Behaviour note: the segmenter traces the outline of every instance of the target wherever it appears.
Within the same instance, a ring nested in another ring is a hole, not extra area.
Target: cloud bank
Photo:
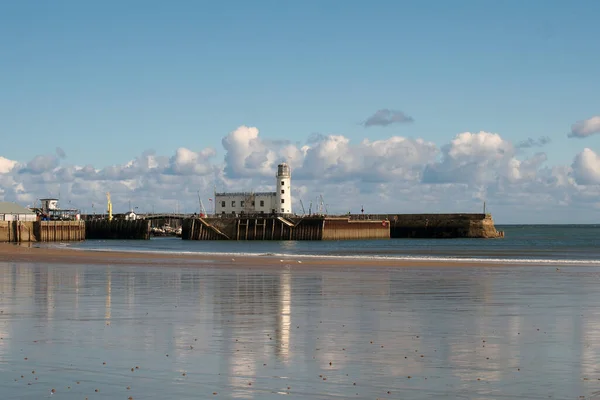
[[[303,143],[295,144],[285,141],[263,140],[257,127],[241,126],[222,137],[224,158],[217,158],[218,150],[210,148],[199,149],[179,148],[171,155],[160,155],[153,151],[147,151],[121,164],[102,167],[69,164],[63,151],[58,149],[52,154],[37,155],[28,161],[20,162],[0,156],[0,200],[32,205],[41,197],[60,196],[61,201],[89,213],[103,213],[106,207],[105,193],[111,191],[115,212],[125,212],[130,201],[140,211],[175,211],[198,212],[198,191],[207,207],[214,188],[227,191],[250,190],[273,190],[276,165],[284,160],[292,166],[294,207],[299,212],[298,199],[303,199],[306,209],[322,193],[331,213],[358,212],[363,204],[367,213],[390,212],[480,212],[484,200],[496,219],[502,222],[591,222],[600,217],[600,156],[588,147],[575,155],[570,165],[550,165],[546,153],[540,151],[527,154],[526,149],[539,148],[549,142],[549,138],[527,139],[513,144],[498,133],[484,131],[459,133],[440,146],[424,139],[392,136],[385,139],[354,142],[342,135],[311,135]]]

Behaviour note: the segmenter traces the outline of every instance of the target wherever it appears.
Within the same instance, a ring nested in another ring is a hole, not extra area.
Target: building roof
[[[34,212],[27,208],[21,206],[15,203],[9,202],[0,202],[0,214],[34,214]]]
[[[258,196],[275,196],[278,194],[275,192],[228,192],[230,193],[224,192],[226,193],[215,193],[216,196],[246,196],[253,196],[251,195]]]

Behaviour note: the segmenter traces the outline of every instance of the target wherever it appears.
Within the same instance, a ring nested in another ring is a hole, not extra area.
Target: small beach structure
[[[41,207],[37,208],[34,208],[35,212],[40,215],[41,219],[44,221],[76,221],[80,220],[80,210],[72,208],[65,209],[59,208],[59,200],[55,198],[43,198],[45,199],[40,199]]]
[[[44,219],[44,215],[38,212],[39,209],[30,209],[14,203],[4,202],[0,202],[0,243],[5,242],[28,242],[77,241],[85,239],[85,226],[83,221],[71,220],[52,220]]]
[[[126,220],[135,220],[139,217],[137,215],[134,211],[130,210],[129,212],[125,213],[124,218]]]
[[[36,213],[29,209],[18,204],[10,202],[0,202],[0,221],[36,221],[37,219]]]

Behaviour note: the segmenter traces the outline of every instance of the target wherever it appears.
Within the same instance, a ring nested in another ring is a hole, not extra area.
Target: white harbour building
[[[230,214],[292,214],[291,179],[291,171],[289,165],[285,163],[278,164],[276,179],[276,192],[243,192],[221,193],[215,193],[215,212],[217,215]]]
[[[9,202],[0,202],[0,221],[37,221],[37,216],[34,212],[27,208],[21,206],[17,204]]]

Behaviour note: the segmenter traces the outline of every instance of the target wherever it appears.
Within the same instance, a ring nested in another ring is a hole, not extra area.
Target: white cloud
[[[177,149],[176,154],[170,160],[170,169],[174,174],[189,175],[205,175],[211,173],[212,170],[210,160],[216,153],[212,148],[205,149],[199,152],[195,152],[182,147],[182,148]],[[147,169],[156,169],[159,165],[155,158],[150,158],[146,166]]]
[[[240,126],[235,130],[229,133],[222,141],[223,146],[226,151],[225,161],[226,165],[225,170],[228,176],[233,177],[246,177],[259,175],[264,176],[272,176],[277,162],[277,158],[276,153],[265,144],[258,136],[260,131],[255,127]]]
[[[59,165],[59,158],[54,155],[39,155],[30,160],[22,170],[22,172],[28,172],[33,174],[37,174],[46,172],[51,171]]]
[[[383,182],[390,179],[419,180],[423,164],[434,159],[438,152],[436,144],[420,139],[411,139],[395,136],[384,140],[372,141],[366,139],[358,144],[352,144],[348,138],[342,135],[312,135],[304,145],[269,143],[262,140],[259,135],[258,129],[250,127],[240,127],[222,140],[226,151],[224,172],[228,178],[237,178],[253,176],[272,178],[277,164],[282,161],[288,162],[293,169],[294,179],[304,180],[365,181]]]
[[[448,145],[442,148],[442,162],[433,163],[426,166],[423,179],[423,183],[475,183],[479,184],[492,182],[501,177],[518,180],[520,163],[514,159],[515,150],[512,144],[504,139],[498,134],[482,131],[477,133],[466,132],[458,134]]]
[[[585,185],[591,185],[600,184],[600,156],[592,150],[586,147],[581,153],[577,154],[572,165],[573,176],[578,184]]]
[[[99,168],[89,165],[70,165],[58,154],[39,155],[22,164],[0,156],[0,199],[31,204],[41,197],[60,195],[61,201],[89,212],[103,212],[106,207],[106,192],[110,192],[116,212],[126,211],[130,202],[141,211],[198,211],[197,191],[201,193],[206,207],[216,184],[218,190],[273,190],[276,164],[285,160],[292,165],[294,205],[296,211],[301,212],[298,199],[302,199],[307,210],[311,201],[316,210],[318,197],[321,193],[331,213],[359,212],[363,204],[366,212],[480,212],[484,200],[497,220],[508,222],[544,222],[549,215],[571,222],[574,210],[584,215],[582,209],[598,213],[598,196],[600,192],[600,157],[592,149],[585,149],[574,157],[572,165],[547,165],[550,161],[543,151],[525,158],[519,151],[523,144],[539,145],[540,141],[525,140],[515,145],[498,134],[487,132],[462,132],[440,147],[424,139],[395,136],[377,140],[366,139],[356,142],[343,135],[312,135],[303,143],[262,139],[256,127],[242,126],[223,137],[224,161],[215,160],[216,151],[210,148],[195,150],[182,147],[169,156],[148,151],[123,163]]]
[[[582,138],[587,137],[594,134],[600,133],[600,115],[598,115],[585,120],[579,121],[572,125],[571,130],[567,137]]]
[[[0,156],[0,174],[4,174],[8,173],[14,168],[17,163],[16,161],[10,160],[4,157]]]
[[[348,139],[340,135],[322,136],[318,141],[303,147],[302,151],[305,155],[304,161],[296,174],[303,179],[326,179],[360,181],[383,182],[391,179],[416,181],[420,179],[423,164],[436,158],[438,150],[434,143],[428,142],[421,139],[410,139],[402,137],[391,137],[385,140],[371,141],[367,139],[356,145],[352,145]]]

